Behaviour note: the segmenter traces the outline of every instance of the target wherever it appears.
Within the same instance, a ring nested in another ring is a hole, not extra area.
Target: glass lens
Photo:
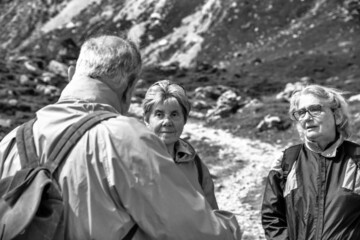
[[[311,116],[318,116],[322,111],[323,107],[321,105],[317,104],[315,105],[311,105],[306,108],[302,108],[294,112],[293,115],[296,120],[298,120],[305,117],[307,111]]]
[[[306,109],[302,108],[304,109],[300,109],[294,112],[293,115],[296,120],[300,120],[298,119],[302,117],[306,114]]]
[[[308,112],[312,115],[319,115],[322,111],[322,106],[320,105],[312,105],[307,108]]]

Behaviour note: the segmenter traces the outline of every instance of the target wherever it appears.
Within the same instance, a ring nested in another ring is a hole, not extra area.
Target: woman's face
[[[146,123],[149,128],[168,146],[172,146],[179,139],[184,127],[185,123],[183,112],[181,106],[175,98],[170,98],[161,103],[153,106],[149,114],[149,118],[147,123]]]
[[[298,122],[301,130],[306,138],[317,143],[320,147],[324,149],[327,145],[335,140],[336,136],[336,124],[340,124],[340,117],[336,114],[320,99],[311,94],[301,95],[300,97],[297,110],[305,110],[312,109],[313,113],[312,115],[308,112],[303,111],[304,115],[300,118]]]

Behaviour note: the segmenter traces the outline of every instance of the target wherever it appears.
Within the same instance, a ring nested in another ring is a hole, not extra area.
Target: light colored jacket
[[[214,184],[209,171],[207,167],[200,158],[194,149],[191,144],[182,139],[178,139],[180,140],[176,142],[174,149],[175,149],[175,162],[190,181],[195,189],[202,193],[213,209],[218,209],[218,205],[215,197],[214,190]]]
[[[67,235],[65,239],[97,239],[118,240],[123,238],[136,222],[139,227],[133,239],[184,239],[189,240],[210,239],[241,239],[240,229],[235,217],[229,212],[212,210],[200,192],[196,191],[170,157],[162,141],[152,133],[139,121],[119,114],[118,117],[103,121],[88,131],[75,146],[60,170],[58,178],[62,188],[65,205],[65,211]],[[34,126],[34,135],[37,153],[41,156],[41,161],[45,162],[64,130],[89,112],[102,110],[117,112],[119,105],[116,94],[104,84],[99,81],[84,79],[77,79],[71,81],[63,91],[58,103],[44,107],[36,113],[37,119]],[[9,144],[15,136],[16,128],[0,142],[0,178],[13,175],[21,167],[16,147]],[[113,191],[112,196],[109,191]]]

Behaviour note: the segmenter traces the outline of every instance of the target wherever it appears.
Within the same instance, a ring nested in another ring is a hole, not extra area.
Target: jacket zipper
[[[326,177],[326,173],[325,158],[321,156],[319,160],[320,169],[320,176],[318,184],[318,189],[317,202],[316,200],[317,206],[317,211],[316,228],[316,232],[315,239],[320,240],[321,240],[323,224],[324,206],[324,194],[325,190],[324,188],[326,184],[325,185]]]

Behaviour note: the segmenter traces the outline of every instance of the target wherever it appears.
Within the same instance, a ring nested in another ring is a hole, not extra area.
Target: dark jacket
[[[360,240],[360,145],[345,140],[342,144],[335,148],[333,154],[327,154],[314,152],[304,145],[301,149],[297,160],[294,162],[285,183],[283,171],[281,164],[282,160],[278,161],[269,172],[263,201],[262,212],[262,222],[267,239],[286,239],[297,240],[304,239],[308,240],[313,239],[319,239],[327,240],[331,239],[350,240]]]

